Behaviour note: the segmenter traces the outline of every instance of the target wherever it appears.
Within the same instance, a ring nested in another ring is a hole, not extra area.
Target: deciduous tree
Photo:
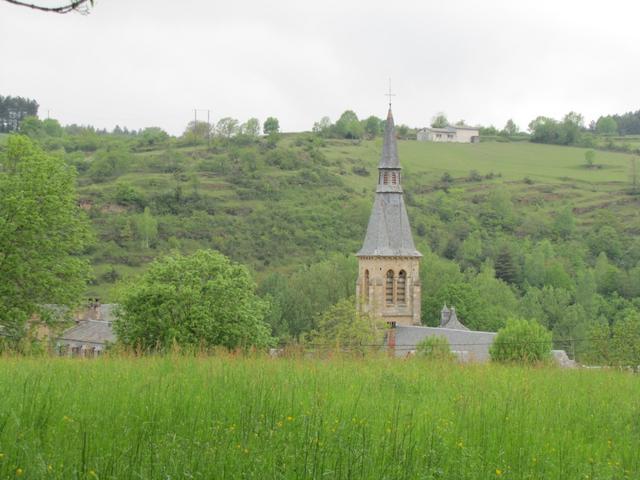
[[[92,238],[86,217],[77,205],[77,197],[75,187],[75,169],[56,158],[46,154],[26,137],[14,136],[8,138],[6,151],[0,160],[0,324],[8,334],[18,337],[25,335],[26,321],[34,314],[46,315],[43,304],[58,304],[72,306],[81,298],[90,272],[87,261],[80,256]]]
[[[209,250],[200,250],[189,256],[173,254],[155,261],[141,277],[122,289],[121,307],[118,312],[118,319],[114,326],[120,340],[123,344],[148,350],[158,348],[170,348],[174,342],[182,346],[203,347],[223,346],[231,349],[252,346],[265,347],[272,343],[268,325],[263,321],[269,305],[255,294],[255,285],[246,267],[231,262],[228,258],[217,252]]]

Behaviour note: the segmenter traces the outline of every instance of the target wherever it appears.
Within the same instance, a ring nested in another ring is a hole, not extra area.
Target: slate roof
[[[468,360],[482,362],[490,360],[489,349],[497,334],[493,332],[472,331],[447,328],[415,326],[397,326],[391,332],[395,332],[395,355],[399,357],[403,357],[416,350],[416,346],[425,338],[431,336],[440,336],[448,339],[452,351],[457,352],[467,352],[463,357]]]
[[[446,304],[445,304],[441,312],[441,322],[439,326],[442,328],[445,328],[461,330],[470,330],[465,326],[458,320],[456,311],[454,307],[448,308]]]
[[[112,328],[112,323],[109,321],[91,320],[81,321],[78,325],[77,325],[63,332],[57,340],[59,344],[81,344],[104,345],[108,343],[113,343],[117,340]]]
[[[474,127],[463,125],[465,126],[453,126],[449,125],[445,127],[427,127],[422,129],[422,131],[428,131],[438,133],[456,133],[457,130],[479,130],[479,127]]]
[[[400,185],[397,185],[379,185],[377,190],[372,209],[363,246],[356,256],[402,256],[418,257],[422,255],[415,249],[408,217]],[[400,170],[400,165],[398,157],[393,116],[390,108],[388,115],[385,130],[383,147],[379,166],[379,170]]]
[[[385,129],[383,140],[383,147],[379,164],[379,168],[384,168],[401,169],[397,151],[397,144],[394,121],[391,109],[389,107],[388,115],[386,120]]]

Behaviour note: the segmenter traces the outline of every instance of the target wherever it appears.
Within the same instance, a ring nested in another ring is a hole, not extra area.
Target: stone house
[[[431,127],[421,129],[417,131],[417,141],[444,142],[467,143],[479,143],[480,139],[479,129],[477,127],[461,126],[446,126],[448,127],[440,128]]]
[[[93,299],[89,304],[88,308],[77,315],[75,319],[75,325],[61,333],[55,340],[56,348],[60,355],[79,356],[84,356],[91,357],[100,355],[108,346],[116,341],[116,336],[113,330],[112,326],[114,319],[115,304],[100,304],[97,299]]]

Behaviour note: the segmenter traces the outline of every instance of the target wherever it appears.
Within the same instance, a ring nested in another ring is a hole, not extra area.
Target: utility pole
[[[194,134],[197,126],[197,112],[200,111],[206,111],[207,113],[207,144],[209,149],[211,145],[211,132],[210,113],[210,109],[196,109],[198,108],[194,109]]]

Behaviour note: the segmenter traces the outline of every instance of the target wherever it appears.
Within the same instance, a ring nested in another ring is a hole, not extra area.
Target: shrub
[[[552,337],[551,333],[535,321],[529,321],[522,319],[512,319],[508,320],[506,326],[498,331],[498,333],[490,349],[490,353],[492,361],[503,362],[534,363],[543,361],[549,358],[552,347]]]
[[[268,325],[263,321],[269,305],[255,295],[255,285],[246,267],[233,263],[220,253],[209,250],[201,250],[189,256],[175,254],[156,260],[140,278],[121,287],[123,293],[117,320],[114,325],[120,342],[126,345],[149,350],[156,348],[165,349],[174,345],[211,347],[220,345],[230,349],[253,346],[262,347],[272,344]]]
[[[446,337],[436,336],[429,336],[424,339],[417,345],[416,352],[418,356],[432,360],[451,360],[456,357],[451,351],[449,342]]]

